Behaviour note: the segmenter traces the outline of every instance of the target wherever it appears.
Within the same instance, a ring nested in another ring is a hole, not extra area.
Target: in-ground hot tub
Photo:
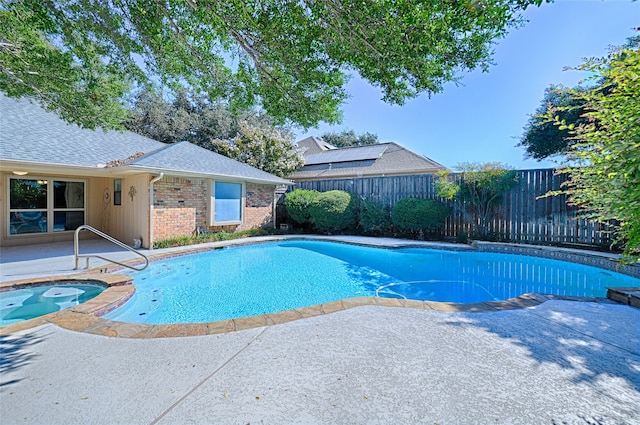
[[[0,293],[0,326],[30,319],[69,308],[94,298],[105,290],[106,286],[96,281],[55,281],[30,285],[22,285],[18,288],[4,288]]]

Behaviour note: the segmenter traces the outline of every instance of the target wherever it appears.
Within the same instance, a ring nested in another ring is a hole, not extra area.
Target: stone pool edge
[[[1,286],[17,287],[58,281],[91,280],[105,283],[108,287],[100,294],[87,302],[53,313],[8,325],[0,326],[0,336],[7,335],[50,323],[68,330],[111,337],[136,338],[159,338],[213,335],[286,323],[296,320],[328,314],[362,306],[376,306],[410,308],[434,311],[480,313],[533,307],[549,300],[562,300],[617,304],[606,298],[574,297],[534,294],[526,294],[507,300],[465,304],[372,297],[355,297],[276,313],[205,323],[177,324],[160,324],[154,325],[115,321],[98,317],[122,305],[133,295],[135,288],[129,276],[114,274],[103,274],[86,273],[80,275],[62,276],[43,279],[31,279],[5,283]]]
[[[0,326],[0,336],[6,335],[50,323],[69,330],[105,336],[131,338],[155,338],[212,335],[279,324],[367,305],[410,308],[446,312],[488,312],[533,307],[549,300],[560,300],[616,304],[621,302],[616,299],[593,297],[560,296],[532,293],[506,300],[467,304],[372,297],[355,297],[317,305],[270,314],[205,323],[169,324],[154,325],[115,321],[99,317],[122,305],[134,295],[135,287],[131,277],[117,273],[123,266],[109,265],[94,268],[83,273],[69,275],[27,279],[0,283],[0,290],[43,284],[53,284],[57,281],[95,281],[103,283],[108,288],[92,300],[70,308],[13,324]],[[475,246],[441,243],[396,240],[393,244],[373,238],[342,238],[319,236],[290,235],[241,239],[188,247],[179,250],[150,255],[149,260],[156,261],[231,246],[290,240],[319,240],[394,248],[417,247],[509,253],[567,260],[638,276],[639,266],[620,267],[615,257],[600,253],[579,250],[501,243],[479,243]],[[140,260],[128,260],[126,264],[134,265],[141,264]],[[577,260],[580,255],[586,257],[583,261]]]

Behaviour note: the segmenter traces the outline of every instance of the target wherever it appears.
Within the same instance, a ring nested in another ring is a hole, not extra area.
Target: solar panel
[[[330,150],[316,154],[309,155],[305,157],[305,165],[346,162],[377,159],[383,154],[387,147],[387,145],[371,145],[361,147]]]

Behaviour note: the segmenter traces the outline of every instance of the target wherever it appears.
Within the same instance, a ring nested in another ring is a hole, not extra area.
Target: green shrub
[[[405,198],[397,202],[392,209],[392,221],[397,231],[409,233],[415,236],[423,237],[425,234],[432,235],[439,233],[444,227],[446,217],[450,215],[451,211],[449,207],[440,202],[433,200],[413,198]]]
[[[326,192],[318,193],[312,203],[310,210],[310,220],[316,230],[323,232],[337,232],[355,226],[355,205],[354,198],[348,192],[336,190]]]
[[[467,233],[465,232],[459,232],[457,235],[456,239],[458,243],[466,244],[469,240],[469,237]]]
[[[389,208],[377,202],[365,198],[361,200],[358,210],[358,226],[362,232],[366,234],[385,235],[390,233],[392,222]]]
[[[314,200],[319,194],[317,191],[300,189],[295,189],[295,190],[286,194],[284,203],[287,213],[291,219],[300,224],[310,223],[310,207]]]

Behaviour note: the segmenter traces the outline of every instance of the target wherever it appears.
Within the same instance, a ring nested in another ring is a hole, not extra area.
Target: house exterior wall
[[[269,185],[246,184],[246,189],[245,214],[243,224],[239,226],[237,230],[243,230],[262,227],[275,227],[274,215],[275,199],[274,195],[275,186]]]
[[[141,238],[146,248],[149,237],[149,182],[150,176],[146,174],[122,177],[122,205],[118,206],[113,205],[113,178],[97,177],[86,177],[70,175],[35,172],[30,172],[25,178],[60,179],[81,180],[85,182],[85,223],[127,244],[133,244],[133,239]],[[0,217],[3,246],[10,246],[56,242],[73,241],[73,231],[17,235],[9,235],[8,214],[8,190],[7,186],[8,178],[15,177],[12,173],[3,173],[0,179]],[[85,238],[93,238],[92,233],[82,231],[81,236]],[[134,196],[129,196],[130,191]]]
[[[129,245],[134,245],[134,239],[141,239],[143,248],[151,248],[151,242],[181,236],[191,236],[196,229],[203,229],[213,232],[223,230],[231,232],[261,227],[274,227],[274,185],[264,185],[248,183],[244,185],[244,206],[241,224],[229,226],[216,226],[208,227],[209,180],[202,178],[181,178],[167,176],[154,184],[154,205],[151,210],[150,182],[153,176],[148,174],[106,177],[86,177],[56,174],[30,172],[26,178],[61,179],[81,180],[85,182],[85,223]],[[9,172],[3,172],[0,179],[0,218],[1,242],[3,246],[10,246],[56,242],[73,240],[73,231],[16,235],[9,235],[8,196],[8,179],[16,176]],[[121,179],[121,205],[114,205],[114,179]],[[82,238],[90,238],[94,237],[90,232],[82,232]],[[151,228],[150,214],[153,209],[153,229]]]
[[[271,185],[245,184],[245,198],[242,224],[226,226],[207,226],[207,207],[210,196],[208,179],[166,177],[154,184],[153,241],[158,241],[171,238],[193,235],[197,229],[206,229],[213,232],[223,230],[231,232],[261,227],[274,227],[274,194],[275,186]]]
[[[9,172],[3,172],[0,176],[0,218],[1,244],[4,246],[14,246],[45,243],[72,241],[74,232],[73,231],[12,235],[9,234],[8,199],[8,179],[19,177]],[[103,188],[107,179],[94,177],[85,177],[73,175],[29,171],[29,174],[23,178],[49,179],[80,180],[85,182],[85,223],[100,230],[103,230]],[[89,233],[85,232],[81,234],[83,238],[92,237]]]
[[[134,245],[134,239],[141,239],[143,247],[149,248],[149,186],[150,174],[144,174],[103,179],[102,184],[102,193],[109,192],[111,201],[103,203],[101,210],[100,223],[102,231],[129,245]],[[113,199],[114,195],[114,182],[115,178],[121,179],[121,205],[114,205]]]
[[[175,237],[192,235],[196,228],[206,226],[208,181],[204,179],[190,179],[171,177],[165,177],[154,184],[153,239],[157,241]]]

